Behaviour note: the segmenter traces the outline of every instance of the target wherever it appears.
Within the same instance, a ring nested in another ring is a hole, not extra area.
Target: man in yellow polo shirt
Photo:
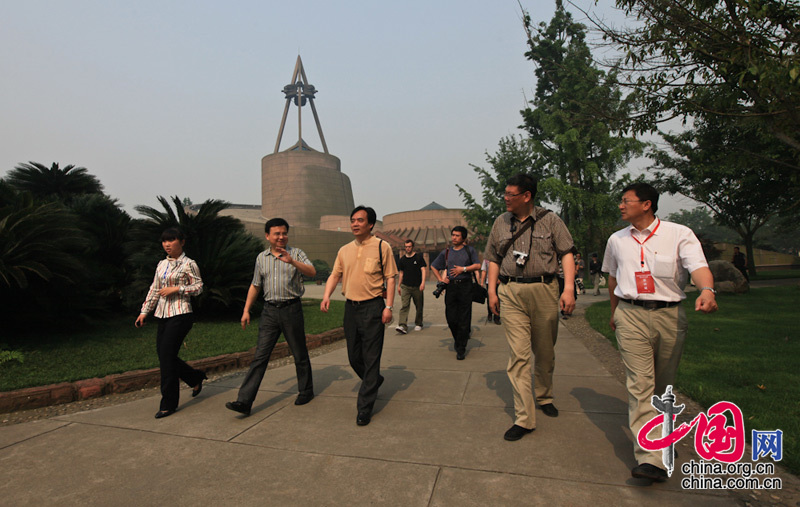
[[[385,324],[391,322],[397,270],[390,245],[372,235],[372,230],[376,222],[376,213],[371,207],[357,206],[350,215],[351,229],[355,237],[354,241],[340,248],[331,273],[326,283],[323,299],[320,307],[322,312],[327,312],[330,305],[330,297],[338,283],[342,281],[342,292],[346,299],[344,328],[350,365],[362,381],[358,396],[356,421],[359,426],[369,425],[378,390],[384,379],[379,372],[384,338]]]

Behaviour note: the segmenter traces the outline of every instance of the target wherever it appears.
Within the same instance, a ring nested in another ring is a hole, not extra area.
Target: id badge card
[[[642,272],[636,272],[635,277],[637,289],[638,294],[651,294],[655,293],[655,289],[654,280],[649,271]]]

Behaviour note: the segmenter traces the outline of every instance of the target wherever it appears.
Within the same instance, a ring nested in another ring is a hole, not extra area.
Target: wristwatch
[[[390,310],[390,312],[393,308],[393,306],[386,306],[385,308]]]
[[[712,293],[716,295],[717,293],[717,291],[712,287],[703,287],[699,290],[702,292],[704,290],[708,290],[712,292]]]

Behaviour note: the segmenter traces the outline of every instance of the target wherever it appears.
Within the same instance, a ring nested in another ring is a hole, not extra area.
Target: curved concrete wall
[[[335,156],[315,151],[295,150],[271,154],[262,158],[262,202],[261,213],[264,218],[282,217],[292,225],[318,228],[323,215],[348,215],[354,208],[351,183],[348,176],[342,173],[340,160]]]
[[[421,210],[401,212],[389,214],[383,217],[383,229],[392,231],[406,229],[439,228],[444,227],[450,229],[457,225],[467,225],[460,209],[444,209],[440,210]]]

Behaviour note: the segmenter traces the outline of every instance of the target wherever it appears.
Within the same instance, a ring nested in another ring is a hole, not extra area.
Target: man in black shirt
[[[593,295],[596,296],[600,295],[600,282],[602,274],[601,273],[601,264],[596,253],[592,253],[589,268],[589,269],[594,289],[593,290]]]
[[[408,331],[407,322],[411,301],[413,299],[416,311],[414,331],[422,331],[423,321],[423,308],[425,281],[423,274],[423,269],[427,265],[422,255],[414,251],[414,242],[408,238],[404,244],[405,255],[400,255],[397,261],[397,267],[399,272],[398,293],[401,297],[401,308],[396,331],[406,335]]]
[[[733,257],[732,262],[736,268],[740,271],[749,283],[749,276],[747,272],[747,262],[745,254],[741,253],[739,247],[734,247],[734,253]]]
[[[446,319],[455,343],[455,348],[458,360],[464,360],[471,327],[472,307],[471,291],[472,279],[471,273],[480,269],[478,255],[474,248],[465,244],[467,237],[467,229],[462,226],[455,226],[451,232],[452,247],[446,249],[431,263],[431,270],[438,281],[447,284],[445,295]],[[444,270],[444,277],[440,274]]]

